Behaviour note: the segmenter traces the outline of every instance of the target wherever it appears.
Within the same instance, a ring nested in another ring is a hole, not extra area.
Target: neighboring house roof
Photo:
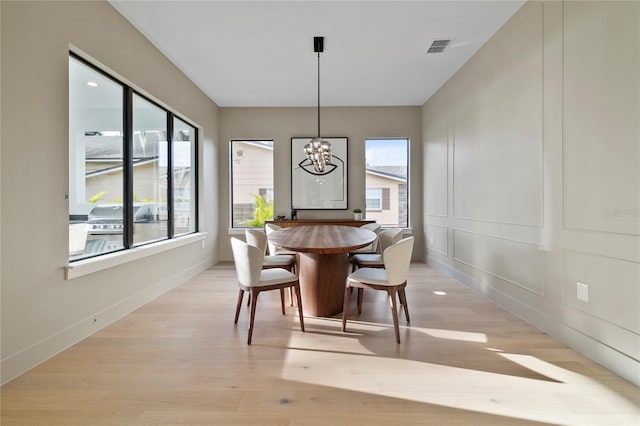
[[[95,135],[97,136],[87,136],[84,138],[85,144],[85,158],[88,160],[114,160],[123,158],[123,146],[121,137],[105,136]],[[145,135],[135,134],[133,147],[134,149],[133,156],[134,160],[150,159],[159,157],[159,143],[161,138],[167,140],[157,132],[147,132]]]
[[[113,165],[91,171],[85,173],[85,177],[93,177],[114,172],[115,171],[121,172],[123,168],[122,163],[114,166]],[[146,159],[137,161],[132,164],[134,168],[148,164],[153,163],[159,161],[156,159]],[[113,164],[111,163],[105,163],[108,164]]]
[[[366,171],[367,173],[387,178],[401,181],[406,182],[407,178],[407,166],[367,166]]]

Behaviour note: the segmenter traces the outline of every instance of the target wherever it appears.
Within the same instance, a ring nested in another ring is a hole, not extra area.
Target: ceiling
[[[313,106],[317,105],[317,56],[313,48],[313,36],[324,36],[324,51],[320,57],[321,105],[326,106],[370,106],[421,105],[467,61],[525,2],[518,0],[486,1],[174,1],[156,1],[110,0],[111,4],[143,34],[208,96],[221,107],[255,107]],[[453,39],[444,53],[426,54],[433,39]]]

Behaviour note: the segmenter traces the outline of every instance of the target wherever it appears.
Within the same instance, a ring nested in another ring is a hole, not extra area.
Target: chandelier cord
[[[317,77],[318,75],[317,82],[318,89],[317,106],[318,127],[317,134],[318,138],[320,138],[320,52],[318,52],[317,55],[318,60],[317,71]]]

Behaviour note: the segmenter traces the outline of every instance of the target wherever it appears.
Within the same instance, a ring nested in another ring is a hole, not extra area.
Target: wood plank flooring
[[[408,327],[401,316],[401,345],[396,345],[388,304],[382,292],[366,291],[362,315],[357,315],[353,297],[346,334],[342,332],[340,318],[305,318],[306,334],[300,331],[295,309],[290,307],[284,317],[280,312],[278,291],[265,293],[259,299],[252,345],[246,346],[248,310],[244,308],[237,328],[233,323],[237,289],[233,265],[223,262],[3,386],[1,393],[1,425],[321,425],[640,425],[640,389],[422,263],[412,264],[407,292],[412,323]]]

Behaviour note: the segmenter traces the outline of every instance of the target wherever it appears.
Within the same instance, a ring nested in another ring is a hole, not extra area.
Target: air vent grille
[[[428,49],[427,53],[440,53],[444,52],[444,51],[450,43],[452,41],[449,39],[436,39],[438,40],[434,40]]]

